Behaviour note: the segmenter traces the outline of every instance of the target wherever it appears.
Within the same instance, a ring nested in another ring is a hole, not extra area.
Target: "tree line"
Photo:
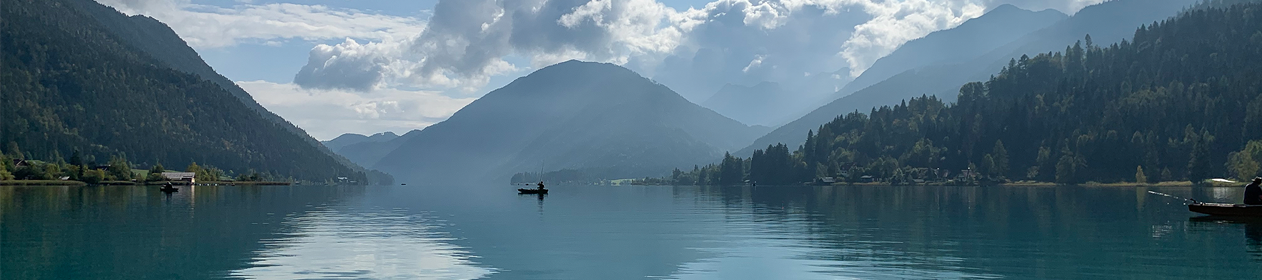
[[[163,164],[154,164],[145,172],[137,172],[133,167],[141,166],[129,161],[125,155],[112,155],[107,162],[98,162],[95,156],[85,155],[76,149],[69,157],[64,158],[58,155],[40,160],[30,158],[13,142],[11,142],[0,150],[0,180],[62,180],[79,181],[91,184],[106,182],[133,182],[138,183],[164,181],[170,180],[161,174],[172,170],[164,169]],[[295,181],[293,177],[287,178],[266,172],[262,173],[252,170],[238,174],[232,171],[225,171],[209,165],[200,165],[193,161],[182,171],[194,173],[194,179],[201,181]]]

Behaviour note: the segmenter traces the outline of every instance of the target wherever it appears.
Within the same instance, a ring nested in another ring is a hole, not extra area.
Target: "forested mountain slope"
[[[1262,5],[1252,4],[1189,11],[1171,20],[1140,27],[1131,40],[1107,46],[1080,43],[1067,47],[1063,52],[1045,53],[1010,61],[993,79],[963,85],[957,104],[948,104],[935,97],[922,97],[874,110],[871,115],[856,113],[840,116],[807,134],[804,146],[794,152],[782,146],[754,152],[747,179],[770,183],[806,182],[817,176],[868,175],[897,182],[917,177],[917,168],[939,168],[956,171],[972,168],[986,175],[1067,183],[1136,181],[1141,173],[1149,180],[1200,180],[1213,177],[1248,178],[1259,174],[1258,162],[1262,160],[1262,78],[1262,14]],[[710,168],[713,174],[747,174],[740,172],[723,172]]]
[[[801,135],[836,116],[858,111],[867,112],[876,107],[894,104],[904,100],[923,95],[935,95],[948,102],[955,100],[962,84],[975,81],[983,81],[1006,65],[1008,61],[1026,54],[1033,54],[1059,50],[1090,35],[1096,44],[1110,44],[1119,42],[1133,34],[1135,27],[1166,19],[1195,4],[1197,0],[1113,0],[1084,8],[1069,18],[1037,31],[1025,35],[1003,46],[994,47],[980,56],[973,56],[957,63],[933,64],[905,71],[828,103],[756,140],[750,147],[743,149],[737,154],[747,156],[754,150],[776,143],[784,143],[794,147],[803,144]]]
[[[1026,35],[1066,19],[1069,15],[1050,9],[1036,12],[1018,8],[1009,4],[1005,4],[992,9],[982,16],[967,21],[954,28],[930,33],[924,37],[907,42],[890,54],[877,60],[873,65],[835,94],[834,98],[840,98],[909,70],[935,65],[949,65],[967,63],[991,51],[1020,39]]]
[[[199,54],[185,43],[173,30],[163,23],[144,15],[126,16],[112,8],[100,4],[93,0],[69,0],[64,2],[96,19],[100,24],[118,37],[122,43],[137,49],[173,69],[196,75],[203,79],[215,83],[268,120],[274,121],[287,130],[303,138],[309,144],[338,160],[349,167],[357,170],[364,171],[362,167],[356,165],[325,147],[317,140],[309,136],[305,131],[266,109],[256,102],[251,95],[232,81],[216,72],[202,60]],[[365,171],[370,174],[381,174],[376,171]]]
[[[51,158],[56,154],[69,155],[74,149],[101,158],[124,154],[133,162],[182,166],[195,162],[237,172],[252,170],[310,180],[324,180],[343,175],[363,182],[366,175],[341,163],[283,125],[265,117],[217,84],[188,73],[169,68],[163,62],[128,44],[91,16],[76,8],[75,0],[13,0],[4,2],[0,50],[4,53],[0,67],[0,107],[0,143],[14,143],[37,158]]]

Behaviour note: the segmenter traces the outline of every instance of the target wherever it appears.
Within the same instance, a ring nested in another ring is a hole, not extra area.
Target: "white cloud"
[[[398,37],[412,36],[424,29],[424,22],[416,18],[384,15],[348,9],[337,8],[320,5],[307,5],[280,3],[256,5],[243,1],[231,8],[194,4],[188,0],[96,0],[129,15],[141,14],[155,18],[167,24],[192,46],[198,48],[213,48],[230,46],[245,42],[263,43],[279,39],[321,40],[351,38],[374,40],[386,40]]]
[[[420,129],[444,120],[466,105],[472,102],[475,98],[453,98],[429,91],[411,91],[392,89],[380,89],[369,92],[360,92],[336,90],[304,89],[294,84],[285,84],[262,81],[245,81],[236,83],[252,94],[257,101],[269,110],[305,129],[309,134],[318,139],[327,140],[347,132],[366,134],[391,131],[401,134],[414,129]]]
[[[716,89],[726,83],[772,81],[793,83],[805,76],[801,72],[828,73],[847,68],[852,76],[859,74],[877,59],[908,41],[981,15],[984,9],[980,0],[917,0],[895,1],[861,0],[716,0],[703,7],[678,11],[654,0],[529,0],[521,1],[459,0],[438,2],[425,30],[403,40],[400,36],[365,44],[356,41],[317,46],[295,82],[305,87],[367,90],[379,87],[416,87],[435,90],[458,89],[471,93],[482,88],[492,76],[520,70],[502,58],[512,55],[528,58],[533,69],[570,58],[623,64],[648,76],[666,75],[661,80],[685,94]]]
[[[491,78],[572,59],[621,64],[667,85],[694,101],[729,83],[752,85],[764,81],[796,86],[820,82],[814,77],[834,77],[818,88],[836,88],[880,58],[906,42],[937,30],[954,27],[1002,3],[1030,9],[1056,8],[1069,13],[1104,0],[716,0],[701,7],[678,11],[654,0],[440,0],[427,20],[319,5],[261,4],[243,0],[230,7],[194,4],[188,0],[96,0],[130,14],[146,14],[167,23],[195,48],[213,48],[245,43],[275,45],[294,40],[323,42],[341,39],[340,44],[319,44],[310,51],[308,60],[290,84],[251,82],[242,83],[264,105],[323,138],[347,131],[370,133],[385,130],[400,132],[441,121],[469,101],[472,93],[484,91]],[[515,65],[507,57],[527,60]],[[300,105],[291,104],[308,99],[315,103]]]
[[[869,67],[878,59],[892,52],[907,41],[922,37],[934,31],[955,27],[967,20],[981,16],[985,8],[979,4],[966,1],[954,2],[950,1],[906,0],[907,1],[862,2],[861,6],[869,14],[874,15],[874,19],[854,27],[854,33],[841,47],[840,55],[848,60],[851,76],[856,77]]]

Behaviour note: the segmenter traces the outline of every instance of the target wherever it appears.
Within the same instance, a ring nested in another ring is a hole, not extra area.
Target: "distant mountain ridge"
[[[783,88],[776,82],[763,82],[751,87],[729,84],[725,85],[716,93],[700,104],[723,115],[746,124],[771,126],[776,124],[770,123],[767,115],[781,113],[787,108],[782,100],[786,98]]]
[[[749,156],[754,150],[778,143],[784,143],[794,148],[804,143],[803,135],[840,116],[856,111],[867,113],[876,107],[894,105],[904,100],[925,95],[935,95],[948,102],[955,100],[961,86],[967,82],[984,80],[1016,58],[1026,54],[1032,55],[1054,51],[1062,51],[1064,47],[1091,35],[1096,44],[1109,44],[1120,41],[1134,32],[1137,26],[1168,18],[1195,4],[1196,0],[1114,0],[1086,7],[1074,15],[1042,29],[1030,33],[1002,46],[993,47],[983,55],[962,63],[931,65],[906,71],[831,102],[785,125],[758,139],[750,146],[740,150],[736,155]]]
[[[1021,9],[1009,4],[1003,4],[981,16],[967,21],[953,28],[931,33],[923,37],[907,42],[890,54],[877,60],[873,65],[836,93],[833,98],[840,98],[906,71],[933,65],[948,65],[968,62],[994,49],[1014,41],[1031,32],[1044,28],[1069,17],[1061,12],[1050,9],[1037,12]]]
[[[385,142],[393,140],[399,137],[397,134],[388,131],[386,132],[378,133],[368,136],[352,133],[347,133],[330,140],[320,142],[331,150],[336,152],[347,146],[368,142],[370,143]]]
[[[614,64],[569,61],[543,68],[489,93],[455,113],[447,120],[386,142],[348,146],[342,149],[350,159],[356,151],[387,152],[372,166],[401,177],[431,181],[483,177],[506,178],[514,172],[537,171],[545,163],[548,170],[573,169],[603,169],[610,176],[642,177],[660,175],[674,168],[704,163],[727,151],[745,146],[754,138],[766,132],[765,128],[751,127],[689,102],[668,88]]]

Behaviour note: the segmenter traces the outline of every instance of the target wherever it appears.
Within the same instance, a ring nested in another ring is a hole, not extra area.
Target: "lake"
[[[432,186],[196,186],[167,196],[153,188],[109,186],[67,187],[0,187],[0,279],[479,279],[793,279],[1092,278],[1179,279],[1198,278],[1257,279],[1262,273],[1262,223],[1198,218],[1177,200],[1146,193],[1150,190],[1207,201],[1239,202],[1242,188],[992,187],[834,187],[554,186],[549,196],[520,196],[506,183]]]

